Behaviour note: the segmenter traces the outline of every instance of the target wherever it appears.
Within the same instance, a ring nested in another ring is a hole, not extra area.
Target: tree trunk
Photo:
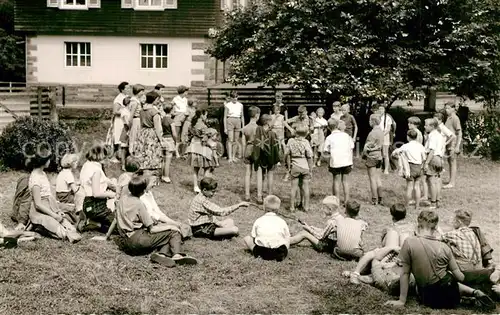
[[[57,102],[57,95],[55,86],[50,88],[49,96],[50,116],[50,120],[54,122],[58,122]]]
[[[430,88],[426,90],[424,102],[424,111],[429,112],[435,112],[436,110],[436,91],[434,88]]]

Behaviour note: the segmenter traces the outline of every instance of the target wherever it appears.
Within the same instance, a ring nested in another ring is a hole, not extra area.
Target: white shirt
[[[438,127],[438,129],[443,137],[444,139],[444,144],[445,148],[443,150],[445,153],[446,149],[446,143],[448,139],[449,138],[455,135],[451,132],[451,131],[445,124],[441,122]]]
[[[385,114],[381,116],[381,121],[379,125],[384,132],[384,145],[390,144],[390,133],[391,127],[393,123],[393,119],[392,118],[389,114],[385,113]]]
[[[236,118],[241,118],[243,110],[243,106],[242,103],[238,102],[234,103],[232,102],[227,102],[225,105],[226,110],[227,108],[227,117]]]
[[[158,221],[166,216],[161,210],[158,205],[154,198],[154,197],[151,191],[148,191],[143,194],[140,198],[140,199],[143,203],[153,219]]]
[[[445,141],[444,138],[438,130],[433,130],[433,131],[429,133],[425,146],[425,149],[427,153],[431,150],[433,150],[434,155],[442,157],[444,156],[445,145]]]
[[[117,104],[121,106],[125,106],[123,105],[123,101],[127,96],[123,93],[119,93],[115,98],[113,102],[115,104]]]
[[[51,185],[49,180],[46,174],[43,170],[37,169],[36,169],[32,171],[30,175],[28,184],[28,188],[29,188],[31,192],[34,186],[38,186],[40,189],[40,195],[42,198],[45,197],[49,197],[52,195],[51,190]]]
[[[174,107],[173,109],[176,114],[180,113],[185,114],[187,110],[188,104],[188,99],[179,95],[178,95],[173,98]]]
[[[101,192],[105,192],[108,187],[108,180],[102,169],[102,165],[100,163],[92,161],[86,161],[82,167],[80,174],[80,181],[83,188],[86,196],[91,197],[93,196],[92,185],[92,178],[96,172],[100,172],[100,184],[99,182]]]
[[[74,183],[75,183],[75,179],[71,169],[69,168],[65,168],[57,175],[56,182],[56,192],[67,192],[71,191],[71,189],[70,185]]]
[[[416,140],[412,140],[394,151],[394,153],[403,152],[406,156],[409,163],[421,165],[424,161],[425,157],[425,149],[423,145],[417,141]]]
[[[252,230],[251,235],[254,239],[255,244],[262,247],[269,248],[278,248],[284,244],[288,249],[290,245],[290,234],[288,226],[286,222],[281,218],[272,212],[269,212],[264,215],[255,221]]]
[[[328,124],[327,120],[325,118],[321,117],[321,118],[318,117],[314,119],[314,122],[313,127],[317,128],[317,127],[321,128],[322,127],[326,127]]]
[[[352,138],[346,133],[339,130],[335,130],[325,139],[324,148],[324,152],[328,152],[330,155],[330,167],[335,168],[345,167],[353,165],[353,154],[354,142]]]

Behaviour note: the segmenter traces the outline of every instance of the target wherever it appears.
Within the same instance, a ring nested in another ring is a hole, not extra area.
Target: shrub
[[[46,148],[50,148],[52,153],[51,164],[49,170],[56,170],[63,155],[68,152],[75,152],[75,147],[69,129],[65,124],[61,122],[55,123],[49,120],[44,120],[27,116],[18,119],[6,126],[0,138],[0,146],[2,149],[0,152],[0,159],[5,167],[16,169],[24,169],[26,158],[33,154],[38,150]]]
[[[495,110],[486,110],[476,113],[470,113],[464,135],[464,148],[466,152],[475,155],[490,157],[495,160],[500,160],[500,112]]]

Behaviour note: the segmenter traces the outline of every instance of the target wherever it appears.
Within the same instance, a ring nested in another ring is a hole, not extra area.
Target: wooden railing
[[[0,80],[0,93],[14,93],[25,92],[26,90],[26,83],[22,82],[1,82]]]

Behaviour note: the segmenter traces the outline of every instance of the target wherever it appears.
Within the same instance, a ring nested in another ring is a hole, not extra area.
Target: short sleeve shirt
[[[69,192],[71,189],[71,184],[75,183],[75,179],[71,169],[67,168],[68,169],[64,169],[57,175],[56,182],[56,192]]]
[[[335,130],[326,138],[324,146],[324,151],[330,153],[330,168],[339,168],[353,165],[353,153],[354,143],[351,137],[347,133]]]
[[[129,192],[123,194],[118,202],[116,214],[117,224],[121,230],[129,235],[136,230],[143,228],[146,228],[154,224],[153,220],[146,207],[140,199],[131,195]]]
[[[309,169],[309,166],[307,160],[313,157],[313,152],[309,142],[304,138],[301,139],[297,138],[291,138],[288,142],[285,149],[290,156],[292,165],[305,169]]]
[[[29,179],[28,188],[29,186],[30,191],[32,190],[34,186],[38,186],[40,189],[40,195],[42,198],[51,196],[51,187],[50,182],[45,172],[41,170],[36,169],[31,172]]]
[[[93,197],[92,182],[92,178],[96,172],[100,172],[100,191],[103,192],[107,190],[108,186],[108,180],[104,172],[100,163],[93,161],[86,161],[82,167],[80,174],[80,180],[81,184],[84,189],[86,196]]]
[[[399,150],[405,154],[409,163],[421,165],[424,161],[423,161],[425,154],[425,149],[423,145],[415,140],[416,141],[411,141],[405,144],[398,149]]]
[[[368,224],[364,221],[359,219],[355,219],[343,216],[339,214],[335,217],[336,224],[337,238],[337,246],[342,250],[348,250],[357,249],[362,247],[362,233],[368,228]]]
[[[444,138],[439,131],[435,130],[434,130],[429,133],[426,143],[425,148],[427,153],[433,150],[434,155],[442,157],[444,156],[445,141]]]
[[[353,137],[354,133],[354,127],[356,124],[356,122],[354,116],[348,113],[343,115],[342,115],[340,119],[343,121],[344,121],[346,127],[345,132],[351,137]]]

